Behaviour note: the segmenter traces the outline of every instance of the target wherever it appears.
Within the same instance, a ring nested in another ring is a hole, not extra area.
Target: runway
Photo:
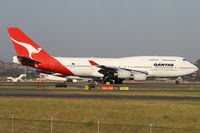
[[[188,86],[195,86],[193,87],[197,86],[200,87],[200,82],[181,83],[180,85],[176,85],[175,83],[157,82],[135,82],[137,83],[132,84],[134,83],[115,84],[111,84],[111,85],[116,86],[127,86],[131,88],[162,88],[160,89],[165,88],[188,88]],[[54,86],[59,82],[0,82],[0,87],[3,86],[34,86],[41,87]],[[83,87],[91,83],[77,83],[67,82],[67,86],[78,87]],[[105,84],[103,84],[98,84],[95,86],[101,86]]]
[[[0,96],[24,97],[33,97],[38,98],[36,97],[49,98],[74,98],[89,99],[89,98],[93,99],[97,98],[104,99],[130,99],[135,100],[133,99],[154,100],[190,100],[199,101],[200,97],[167,96],[163,96],[141,95],[134,95],[133,96],[134,92],[147,92],[147,94],[152,92],[155,93],[170,93],[179,92],[181,93],[186,92],[190,93],[191,92],[200,92],[200,83],[191,82],[189,83],[183,83],[179,85],[177,85],[173,83],[165,83],[145,82],[139,82],[134,84],[132,83],[127,83],[119,85],[113,84],[112,85],[120,87],[121,86],[127,86],[131,88],[129,91],[119,91],[120,92],[128,93],[125,95],[121,95],[123,94],[118,93],[114,95],[110,94],[105,95],[103,91],[99,89],[93,89],[89,91],[84,90],[84,86],[89,84],[87,83],[67,83],[68,88],[62,89],[56,88],[54,89],[56,82],[46,82],[42,83],[28,82],[20,82],[16,83],[6,82],[0,82]],[[70,89],[70,87],[74,87],[77,89]],[[31,86],[34,86],[35,89],[31,89]],[[102,85],[97,85],[95,86],[99,87]],[[11,88],[14,87],[17,86],[17,88]],[[49,90],[48,87],[52,87]],[[118,92],[118,90],[115,90],[115,92]],[[188,88],[193,88],[192,90]],[[129,93],[132,94],[132,95],[129,95]],[[27,86],[29,87],[27,90]],[[45,87],[45,89],[41,88]]]
[[[93,90],[86,94],[87,93],[77,94],[73,94],[73,92],[87,92],[89,91],[81,90],[70,90],[64,89],[66,90],[60,89],[22,89],[24,88],[19,89],[1,88],[0,89],[0,96],[13,97],[23,97],[42,98],[67,98],[86,99],[108,99],[125,100],[123,99],[132,100],[137,100],[135,99],[142,100],[185,100],[200,101],[200,97],[190,97],[172,96],[156,96],[144,95],[140,96],[136,95],[128,95],[128,94],[136,92],[173,92],[176,90],[138,90],[124,91],[122,92],[127,92],[127,95],[121,95],[120,93],[116,95],[108,94],[104,95],[101,90]],[[177,90],[175,91],[182,92],[200,92],[200,90]],[[101,94],[95,93],[94,95],[93,92],[101,92]],[[69,92],[67,94],[61,92]],[[62,93],[58,93],[56,92],[60,92]]]

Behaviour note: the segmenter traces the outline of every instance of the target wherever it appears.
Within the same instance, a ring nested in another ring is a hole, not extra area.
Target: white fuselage
[[[56,73],[52,75],[50,74],[40,73],[40,78],[47,80],[58,81],[65,81],[72,80],[72,82],[83,81],[88,81],[86,82],[91,81],[93,80],[88,78],[83,78],[76,76],[65,76],[61,77],[61,75],[57,73]]]
[[[162,56],[134,56],[136,57],[115,58],[71,58],[59,57],[55,57],[58,61],[73,73],[74,75],[79,76],[103,77],[103,74],[102,74],[97,71],[101,69],[99,68],[91,65],[89,61],[90,60],[91,60],[101,65],[118,67],[132,70],[136,70],[140,71],[145,72],[147,73],[147,77],[178,77],[186,75],[193,73],[199,69],[194,65],[183,58],[182,57]]]

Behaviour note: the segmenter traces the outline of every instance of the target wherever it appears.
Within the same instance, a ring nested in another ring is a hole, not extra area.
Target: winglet
[[[89,60],[90,64],[94,66],[97,66],[100,65],[95,62],[91,60]]]

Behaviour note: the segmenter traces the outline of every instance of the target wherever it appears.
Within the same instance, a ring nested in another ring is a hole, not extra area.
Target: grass
[[[149,122],[153,123],[153,132],[171,132],[178,133],[199,132],[200,130],[199,126],[200,122],[200,102],[196,101],[174,101],[136,100],[113,100],[91,99],[62,99],[26,98],[0,97],[0,118],[7,118],[0,121],[0,132],[6,133],[10,131],[11,123],[10,116],[8,112],[14,113],[15,115],[14,125],[15,132],[25,133],[27,132],[31,133],[40,132],[45,133],[50,132],[50,122],[46,112],[52,115],[57,114],[55,117],[54,128],[54,132],[61,133],[59,132],[76,133],[82,133],[80,132],[91,133],[96,132],[97,127],[96,122],[92,115],[95,115],[101,122],[101,131],[109,133],[122,133],[126,132],[129,133],[136,132],[141,133],[149,131]],[[74,123],[67,123],[69,122],[76,122]]]
[[[172,92],[168,91],[170,92],[144,92],[126,91],[128,92],[124,91],[101,91],[97,92],[89,91],[52,91],[47,93],[52,94],[68,94],[72,95],[70,94],[77,95],[79,94],[84,95],[110,95],[119,96],[117,95],[124,96],[169,96],[186,97],[200,97],[200,92]]]
[[[149,124],[153,123],[153,133],[191,133],[200,133],[200,101],[152,100],[126,100],[86,99],[66,99],[58,98],[60,99],[52,98],[26,98],[4,97],[0,97],[0,133],[7,133],[11,132],[11,118],[10,114],[15,114],[14,125],[14,133],[50,133],[50,123],[49,118],[46,113],[47,112],[51,115],[56,115],[53,124],[53,133],[92,133],[97,132],[97,126],[96,121],[94,118],[94,114],[100,121],[100,132],[107,133],[144,133],[149,132]],[[157,96],[200,97],[200,92],[180,92],[176,91],[162,92],[155,92],[115,91],[60,91],[54,90],[47,93],[66,94],[71,94],[78,95],[76,94],[89,95],[110,95],[145,96]],[[193,86],[189,86],[186,88],[156,88],[151,90],[200,90],[200,88]],[[17,86],[17,87],[10,86],[9,88],[42,89],[56,89],[53,87],[34,87],[30,86],[24,87]],[[81,88],[69,87],[68,88],[55,88],[57,89],[79,89]],[[4,89],[4,86],[0,87]]]
[[[8,88],[13,89],[11,88],[17,89],[15,88],[19,89],[23,88],[24,89],[40,89],[44,90],[46,89],[55,90],[47,93],[56,94],[72,94],[77,95],[75,94],[90,95],[115,95],[132,96],[170,96],[187,97],[200,97],[200,92],[196,92],[195,90],[200,90],[200,87],[194,87],[188,86],[188,88],[159,88],[153,89],[149,88],[145,89],[147,88],[134,89],[134,88],[131,90],[163,90],[167,92],[154,92],[146,91],[148,92],[127,91],[101,91],[97,92],[91,91],[56,91],[57,89],[66,90],[85,90],[84,88],[70,87],[65,88],[61,87],[59,87],[57,88],[52,86],[48,87],[44,87],[28,86],[1,86],[1,88]],[[191,92],[178,92],[181,90],[191,90]],[[92,90],[100,90],[100,87],[95,87],[97,88],[93,88]],[[176,91],[177,90],[179,91]]]

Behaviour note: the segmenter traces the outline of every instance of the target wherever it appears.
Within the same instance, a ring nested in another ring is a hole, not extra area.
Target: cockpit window
[[[186,59],[183,59],[183,61],[186,61]]]

